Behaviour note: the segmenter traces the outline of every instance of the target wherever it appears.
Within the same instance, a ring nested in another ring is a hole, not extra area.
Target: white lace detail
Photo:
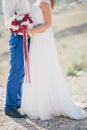
[[[44,2],[48,4],[49,6],[50,4],[50,0],[40,0],[40,2]]]

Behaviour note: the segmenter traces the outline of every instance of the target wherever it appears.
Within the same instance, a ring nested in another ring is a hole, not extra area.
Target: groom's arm
[[[11,0],[4,0],[2,1],[3,7],[4,19],[6,27],[8,27],[8,22],[11,16],[12,17],[13,16],[15,12],[20,12],[18,11],[25,13],[29,13],[30,11],[30,5],[28,0],[13,0],[15,1]]]
[[[21,0],[16,0],[17,2],[16,3],[16,7],[19,12],[23,12],[23,14],[30,13],[30,11],[31,13],[29,0],[23,0],[19,1]]]
[[[8,26],[8,22],[11,16],[14,14],[16,1],[14,0],[15,1],[11,0],[2,0],[3,9],[4,17],[4,21],[7,28]]]

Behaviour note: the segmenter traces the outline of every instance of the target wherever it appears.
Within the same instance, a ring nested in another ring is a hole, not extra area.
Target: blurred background
[[[79,101],[86,102],[87,98],[87,0],[57,0],[55,8],[52,10],[53,20],[53,28],[56,45],[59,58],[61,66],[62,69],[71,95],[74,98]],[[10,61],[9,52],[8,40],[9,38],[9,31],[5,28],[4,23],[2,7],[2,1],[0,0],[0,90],[6,87],[6,83],[9,71],[10,66],[9,61]],[[31,5],[35,0],[30,0]]]

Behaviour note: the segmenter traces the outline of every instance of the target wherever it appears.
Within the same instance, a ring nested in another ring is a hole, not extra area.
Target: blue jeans
[[[6,98],[5,111],[11,110],[15,108],[20,105],[21,105],[22,91],[22,86],[24,79],[24,74],[25,76],[24,69],[24,62],[23,47],[23,36],[21,35],[17,35],[11,34],[9,42],[10,52],[10,61],[11,67],[9,73],[9,75],[7,83]]]

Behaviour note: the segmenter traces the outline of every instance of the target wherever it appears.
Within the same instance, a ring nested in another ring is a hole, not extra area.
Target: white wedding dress
[[[23,94],[21,107],[21,111],[23,114],[27,114],[30,118],[36,119],[39,118],[42,120],[46,120],[52,118],[53,115],[58,116],[62,115],[75,119],[81,119],[87,117],[87,114],[74,103],[70,97],[67,90],[66,84],[64,80],[58,59],[57,52],[54,40],[53,33],[51,27],[44,32],[39,33],[31,36],[30,50],[29,51],[30,63],[31,83],[30,85],[26,85],[24,82],[23,89]],[[41,10],[39,6],[39,2],[42,1],[47,2],[47,4],[50,4],[50,0],[41,0],[32,5],[32,9],[31,7],[33,21],[34,26],[40,24],[44,24],[44,18]]]

